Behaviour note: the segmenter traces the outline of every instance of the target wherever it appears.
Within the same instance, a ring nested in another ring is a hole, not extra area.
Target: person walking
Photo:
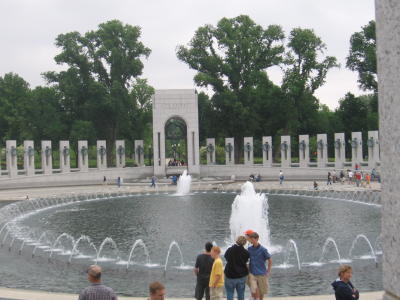
[[[154,175],[151,177],[151,187],[154,187],[155,189],[156,185],[157,177]]]
[[[210,277],[209,285],[210,289],[210,294],[211,300],[222,300],[223,298],[224,276],[223,263],[220,257],[220,253],[221,251],[220,247],[216,246],[213,246],[211,252],[211,256],[214,260]]]
[[[236,240],[235,244],[227,249],[224,255],[227,263],[224,270],[225,276],[225,288],[227,300],[233,300],[235,288],[237,293],[237,300],[244,300],[245,285],[246,283],[248,272],[247,263],[249,259],[249,253],[244,247],[247,241],[244,236],[239,236]]]
[[[327,185],[332,185],[332,176],[330,172],[328,172],[327,181]]]
[[[248,248],[249,256],[250,254],[249,275],[248,282],[250,287],[251,293],[253,299],[258,299],[263,300],[263,296],[267,294],[269,289],[268,278],[270,276],[272,267],[272,260],[271,256],[266,248],[262,246],[259,242],[259,237],[258,233],[248,229],[245,233],[246,238],[252,245]],[[268,268],[265,266],[268,260]]]
[[[149,296],[148,300],[164,300],[166,292],[165,290],[165,286],[161,283],[157,281],[155,282],[150,283],[149,288]]]
[[[284,180],[284,175],[282,170],[280,170],[279,175],[280,184],[281,186]]]
[[[91,285],[82,290],[79,296],[78,300],[117,300],[117,296],[112,289],[102,284],[101,281],[102,270],[100,266],[96,265],[91,265],[87,270],[87,278]]]
[[[348,265],[341,265],[339,268],[338,274],[339,278],[337,279],[331,284],[335,292],[335,294],[336,300],[358,300],[359,298],[359,292],[353,285],[350,280],[352,276],[352,267]]]
[[[202,300],[205,293],[206,300],[210,300],[210,291],[209,289],[210,275],[214,261],[214,260],[211,256],[211,250],[213,246],[211,242],[207,242],[205,245],[205,252],[197,256],[195,265],[194,272],[197,278],[196,282],[195,295],[196,300]]]

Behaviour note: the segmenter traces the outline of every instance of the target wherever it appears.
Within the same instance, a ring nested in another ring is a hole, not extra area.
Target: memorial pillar
[[[272,167],[273,160],[272,153],[272,137],[270,136],[264,136],[263,138],[262,136],[262,141],[263,159],[263,165],[265,166]]]
[[[376,167],[378,162],[379,162],[379,135],[378,131],[368,131],[368,139],[367,143],[368,151],[368,167],[372,169]]]
[[[139,166],[143,166],[145,165],[144,160],[144,144],[143,140],[136,140],[134,141],[135,153],[135,160],[137,165]]]
[[[12,177],[16,177],[18,173],[17,160],[17,152],[16,141],[14,140],[7,140],[6,143],[6,163],[8,172],[8,176],[12,178]]]
[[[52,174],[52,147],[51,149],[52,144],[51,141],[47,140],[43,140],[45,141],[41,141],[41,161],[43,174]]]
[[[345,145],[346,147],[345,138],[345,134],[343,133],[335,133],[334,136],[335,142],[334,140],[335,156],[335,168],[340,169],[342,169],[344,165],[345,159]]]
[[[79,141],[78,142],[78,167],[80,171],[88,171],[88,163],[89,165],[88,158],[88,142],[86,141],[81,140]]]
[[[69,141],[65,140],[61,140],[59,143],[59,147],[60,163],[60,168],[62,173],[66,173],[70,172],[70,146]]]
[[[24,143],[24,164],[25,174],[26,176],[30,176],[35,175],[35,159],[34,161],[35,155],[34,146],[34,142],[30,140],[25,140]]]
[[[207,165],[214,164],[216,164],[216,153],[215,142],[215,138],[207,138],[206,141],[206,145],[207,161]]]
[[[351,146],[352,150],[352,166],[354,169],[356,164],[360,166],[360,164],[363,160],[362,153],[362,133],[360,132],[352,132]]]
[[[119,168],[124,168],[125,166],[125,141],[123,140],[116,140],[116,167]]]
[[[107,154],[106,141],[104,140],[98,140],[97,143],[97,168],[100,169],[107,169]]]
[[[234,153],[234,138],[225,138],[225,164],[228,165],[233,165],[235,164]]]
[[[253,137],[244,137],[244,164],[247,165],[253,165],[254,163],[253,155],[254,151],[253,144]]]
[[[287,167],[291,167],[291,137],[289,136],[281,136],[280,153],[281,151],[281,167],[283,168]]]
[[[328,157],[328,151],[327,138],[327,134],[317,134],[317,164],[318,168],[325,168],[327,164],[328,160],[327,155]]]
[[[305,168],[309,167],[310,157],[309,139],[309,135],[299,135],[299,164],[300,168]]]

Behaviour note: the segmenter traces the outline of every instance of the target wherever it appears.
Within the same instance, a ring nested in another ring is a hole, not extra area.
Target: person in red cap
[[[252,298],[255,299],[263,300],[263,296],[267,294],[269,289],[268,278],[271,272],[272,265],[272,261],[271,256],[266,248],[262,246],[259,242],[259,237],[258,233],[248,229],[245,233],[246,238],[252,245],[248,249],[249,254],[250,258],[248,282],[251,292]],[[265,265],[268,260],[268,269]]]

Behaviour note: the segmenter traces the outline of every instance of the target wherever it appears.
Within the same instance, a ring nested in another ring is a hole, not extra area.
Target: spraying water
[[[182,174],[179,178],[177,184],[177,190],[176,195],[181,196],[186,195],[190,193],[191,183],[192,179],[190,174],[189,176],[187,173],[187,170],[184,170]]]
[[[235,241],[238,236],[243,234],[246,230],[250,229],[257,232],[260,237],[260,243],[268,248],[272,252],[277,252],[271,249],[270,234],[268,215],[268,200],[265,194],[257,194],[252,183],[251,182],[247,182],[241,186],[241,194],[237,196],[232,204],[232,210],[230,220],[231,241]]]

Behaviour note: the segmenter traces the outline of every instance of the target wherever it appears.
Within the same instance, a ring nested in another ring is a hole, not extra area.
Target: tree
[[[242,15],[234,18],[224,18],[219,21],[217,26],[207,25],[198,28],[188,46],[178,46],[177,57],[198,72],[194,78],[195,83],[200,87],[210,88],[215,92],[210,101],[215,113],[219,133],[228,136],[232,136],[236,138],[235,146],[239,147],[242,137],[246,134],[254,133],[258,125],[254,116],[260,112],[255,111],[254,98],[254,89],[268,80],[265,71],[272,66],[279,65],[282,61],[284,49],[282,40],[284,36],[281,26],[271,25],[265,29],[246,16]],[[237,161],[241,151],[235,151]]]
[[[92,121],[98,137],[105,137],[109,145],[107,152],[108,163],[111,163],[112,153],[112,146],[121,133],[122,128],[128,128],[130,123],[129,114],[132,103],[131,91],[136,82],[135,80],[142,74],[143,65],[141,58],[150,55],[150,49],[144,46],[139,40],[141,33],[140,27],[127,25],[117,20],[113,20],[100,24],[97,30],[88,32],[83,35],[77,32],[72,32],[59,35],[56,40],[57,47],[61,48],[61,53],[55,56],[55,61],[59,64],[68,66],[68,70],[57,73],[49,72],[44,75],[50,83],[54,83],[62,95],[62,103],[70,132],[75,120]]]
[[[371,21],[365,26],[363,26],[361,31],[353,34],[350,39],[350,48],[349,55],[347,58],[346,65],[350,70],[358,72],[358,81],[362,89],[371,91],[377,93],[378,88],[377,81],[377,68],[376,45],[376,36],[375,21]]]
[[[368,128],[368,104],[364,101],[357,97],[356,97],[351,93],[347,93],[344,98],[339,101],[339,107],[336,112],[341,122],[342,127],[340,129],[349,135],[354,131],[366,131]]]
[[[288,45],[288,51],[285,60],[286,67],[282,84],[282,88],[288,99],[288,122],[286,130],[286,134],[295,134],[307,132],[314,133],[317,128],[317,114],[319,107],[319,100],[314,96],[314,92],[324,84],[329,70],[334,67],[339,67],[335,57],[329,56],[323,57],[319,59],[324,53],[326,46],[319,37],[315,35],[314,31],[310,29],[295,28],[290,33]]]

